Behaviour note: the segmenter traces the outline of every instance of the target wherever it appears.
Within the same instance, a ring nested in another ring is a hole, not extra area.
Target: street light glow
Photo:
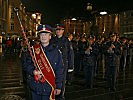
[[[108,14],[107,13],[105,10],[104,12],[100,12],[101,16],[102,15]]]
[[[32,14],[32,16],[35,20],[36,17],[36,14]]]
[[[70,19],[74,21],[78,19],[75,18]]]
[[[92,4],[91,3],[87,3],[87,10],[90,11],[92,10]]]

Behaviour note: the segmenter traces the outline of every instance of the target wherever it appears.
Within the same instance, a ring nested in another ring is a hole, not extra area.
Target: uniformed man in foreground
[[[55,95],[59,95],[61,92],[62,85],[63,71],[64,70],[62,60],[61,54],[58,49],[51,44],[50,43],[51,36],[52,30],[52,28],[48,25],[39,25],[38,28],[38,33],[40,37],[40,44],[37,44],[32,47],[34,58],[34,60],[32,60],[32,58],[29,53],[28,58],[26,64],[27,65],[22,68],[28,73],[28,79],[27,81],[32,93],[32,100],[55,100]],[[32,62],[35,61],[35,64]],[[37,67],[34,66],[36,65]]]
[[[70,48],[70,44],[68,38],[64,36],[64,30],[65,28],[63,24],[56,24],[55,28],[56,32],[56,37],[53,37],[52,41],[51,42],[61,51],[63,60],[64,67],[63,78],[62,85],[63,83],[62,90],[62,91],[60,95],[58,96],[56,96],[56,100],[64,100],[65,99],[64,95],[65,91],[66,78],[67,74],[68,71],[73,69],[73,65],[70,65],[74,63],[70,63],[68,62],[72,59],[68,58],[70,57],[69,54],[71,50]]]

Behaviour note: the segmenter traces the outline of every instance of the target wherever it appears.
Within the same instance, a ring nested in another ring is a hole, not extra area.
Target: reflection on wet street
[[[103,77],[104,71],[106,71],[102,68],[99,69],[100,71],[98,75],[95,79],[94,83],[94,87],[93,89],[85,88],[84,85],[85,84],[84,80],[84,76],[83,72],[78,76],[74,76],[72,80],[72,85],[66,87],[66,91],[65,96],[66,96],[66,100],[133,100],[133,94],[132,96],[133,90],[133,66],[128,67],[127,65],[127,69],[124,71],[120,71],[118,77],[117,76],[117,81],[116,92],[111,92],[106,89],[106,81]],[[26,93],[24,86],[21,81],[22,81],[21,66],[20,59],[19,61],[18,55],[14,54],[7,54],[3,56],[2,55],[1,53],[0,58],[0,97],[7,95],[14,95],[19,96],[24,99],[24,98],[26,99],[27,98],[25,93]],[[17,99],[13,99],[11,100],[15,100]],[[29,100],[28,98],[27,100]]]
[[[15,54],[11,55],[2,55],[1,53],[0,58],[0,96],[2,99],[2,96],[7,95],[19,95],[24,97],[24,88],[22,84],[21,83],[22,78],[20,77],[22,77],[21,70],[21,66],[18,58]]]

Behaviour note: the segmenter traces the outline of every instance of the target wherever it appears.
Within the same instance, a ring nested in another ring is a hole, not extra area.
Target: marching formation
[[[132,65],[133,48],[133,44],[132,40],[128,40],[127,38],[120,38],[118,33],[111,33],[110,32],[109,37],[103,37],[97,38],[94,34],[90,34],[89,37],[83,36],[78,35],[74,37],[72,33],[67,36],[64,35],[64,29],[65,27],[61,24],[56,24],[55,29],[56,35],[52,34],[53,29],[48,25],[39,25],[38,28],[38,36],[40,37],[37,41],[33,41],[36,43],[31,44],[31,48],[37,68],[34,66],[33,61],[27,49],[27,47],[25,41],[21,41],[21,57],[23,73],[23,80],[26,84],[27,85],[31,95],[32,100],[65,100],[65,89],[66,85],[71,85],[71,81],[74,74],[77,78],[82,71],[84,73],[85,87],[88,88],[92,88],[94,87],[93,83],[94,79],[97,75],[99,72],[99,68],[104,70],[105,72],[104,77],[107,81],[106,87],[110,90],[108,91],[116,91],[116,81],[120,70],[122,71],[126,70],[126,66],[128,65]]]

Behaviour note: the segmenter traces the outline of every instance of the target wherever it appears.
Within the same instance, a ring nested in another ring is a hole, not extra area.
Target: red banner
[[[44,79],[47,81],[52,88],[51,95],[50,96],[50,100],[55,100],[55,96],[54,91],[56,87],[55,82],[55,74],[51,65],[44,52],[41,45],[40,44],[36,44],[38,45],[33,46],[33,52],[37,66],[38,66],[39,72],[40,70],[42,74]]]

